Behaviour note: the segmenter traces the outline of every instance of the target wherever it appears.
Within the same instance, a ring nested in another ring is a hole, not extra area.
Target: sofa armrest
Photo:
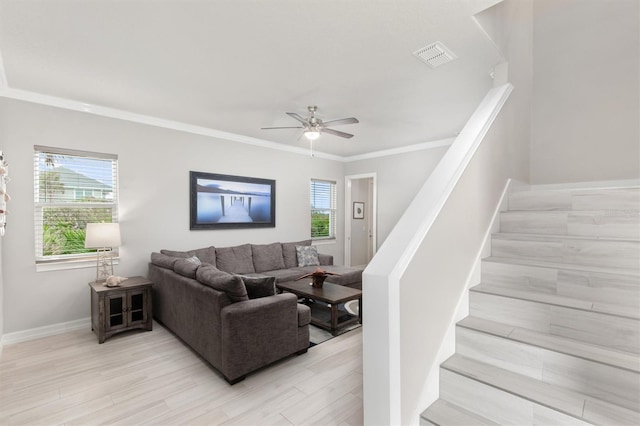
[[[276,295],[235,303],[224,307],[221,312],[222,348],[222,369],[228,381],[235,381],[251,371],[297,352],[298,308],[297,297],[289,292]]]
[[[331,255],[318,253],[319,261],[320,265],[333,265],[333,256]]]

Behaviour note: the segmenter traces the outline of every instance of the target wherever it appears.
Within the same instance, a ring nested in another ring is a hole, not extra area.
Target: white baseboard
[[[82,329],[90,329],[91,325],[91,321],[89,317],[81,319],[31,329],[10,333],[4,334],[0,343],[0,351],[2,346],[36,339]]]

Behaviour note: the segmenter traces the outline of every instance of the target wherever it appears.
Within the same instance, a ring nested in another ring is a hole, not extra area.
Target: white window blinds
[[[86,223],[109,222],[117,222],[118,190],[117,179],[117,155],[70,150],[39,146],[34,146],[35,253],[36,263],[51,261],[74,260],[81,258],[94,256],[95,249],[84,249]]]
[[[337,202],[336,189],[336,182],[322,180],[312,179],[310,185],[311,239],[331,239],[336,237],[336,206]]]

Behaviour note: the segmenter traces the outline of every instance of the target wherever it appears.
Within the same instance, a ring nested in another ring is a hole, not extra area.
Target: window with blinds
[[[336,237],[336,206],[337,202],[336,189],[336,182],[330,181],[312,179],[310,186],[311,225],[311,239],[332,239]]]
[[[53,261],[75,260],[95,256],[95,249],[84,249],[86,223],[108,223],[117,222],[118,191],[117,184],[117,155],[70,150],[39,146],[34,146],[35,255],[37,264]]]

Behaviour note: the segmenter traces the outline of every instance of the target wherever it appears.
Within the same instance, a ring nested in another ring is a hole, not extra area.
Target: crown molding
[[[131,112],[38,93],[34,92],[10,88],[6,84],[6,80],[0,56],[0,97],[18,100],[48,106],[84,113],[158,127],[242,143],[254,146],[288,152],[300,155],[309,156],[310,151],[304,148],[294,147],[270,141],[176,121]],[[396,148],[351,156],[341,156],[317,151],[313,152],[313,157],[341,162],[345,163],[435,148],[450,145],[455,138],[449,138]]]
[[[453,136],[452,138],[448,138],[411,145],[368,153],[346,157],[342,157],[344,162],[351,162],[381,157],[385,157],[405,153],[426,150],[451,145],[455,139]]]

